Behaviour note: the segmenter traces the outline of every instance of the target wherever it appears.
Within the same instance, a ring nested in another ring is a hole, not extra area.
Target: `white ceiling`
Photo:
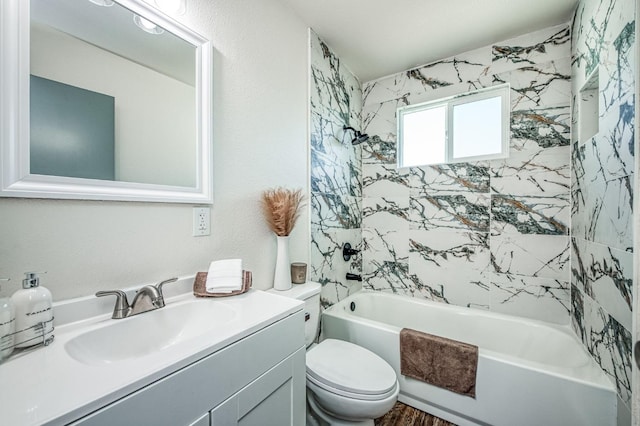
[[[280,0],[292,8],[329,46],[355,75],[364,82],[406,70],[460,53],[501,41],[539,29],[567,22],[571,19],[578,0],[316,0]]]

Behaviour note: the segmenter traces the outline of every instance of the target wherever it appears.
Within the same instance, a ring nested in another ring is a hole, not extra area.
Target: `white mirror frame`
[[[195,46],[196,50],[196,81],[197,153],[198,157],[196,175],[197,179],[196,188],[52,176],[30,174],[29,158],[30,134],[29,126],[30,20],[30,2],[23,0],[0,0],[0,197],[136,201],[211,204],[213,200],[212,191],[212,149],[212,113],[212,49],[210,41],[202,37],[183,25],[166,16],[141,0],[116,0],[119,4],[155,23]]]

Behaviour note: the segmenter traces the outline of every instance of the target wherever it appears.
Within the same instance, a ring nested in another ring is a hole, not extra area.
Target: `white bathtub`
[[[615,388],[569,329],[532,320],[378,292],[361,291],[324,311],[322,321],[324,337],[346,340],[367,348],[385,359],[396,370],[400,384],[400,401],[460,425],[550,426],[613,426],[616,422],[616,395]],[[410,328],[479,346],[476,392],[476,400],[400,375],[399,332],[402,327]]]

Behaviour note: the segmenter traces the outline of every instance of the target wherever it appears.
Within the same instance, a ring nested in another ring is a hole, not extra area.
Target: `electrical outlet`
[[[193,212],[193,236],[206,236],[210,235],[210,207],[194,207]]]

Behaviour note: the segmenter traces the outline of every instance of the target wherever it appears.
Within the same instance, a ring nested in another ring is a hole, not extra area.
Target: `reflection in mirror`
[[[136,26],[141,18],[117,3],[104,8],[87,0],[31,0],[30,75],[40,77],[39,84],[31,84],[31,173],[116,180],[121,181],[194,187],[196,170],[195,69],[195,47],[167,31],[155,34],[148,29],[159,28],[145,19],[146,26]],[[65,161],[64,167],[38,163],[43,157]],[[112,98],[114,103],[112,112],[96,107],[106,102],[105,98]],[[112,140],[107,140],[109,123],[114,124]]]
[[[0,60],[1,118],[6,125],[0,131],[0,147],[2,151],[0,196],[183,202],[211,202],[210,164],[211,60],[211,43],[142,0],[95,1],[91,0],[2,0],[0,18],[0,47],[4,53]]]

